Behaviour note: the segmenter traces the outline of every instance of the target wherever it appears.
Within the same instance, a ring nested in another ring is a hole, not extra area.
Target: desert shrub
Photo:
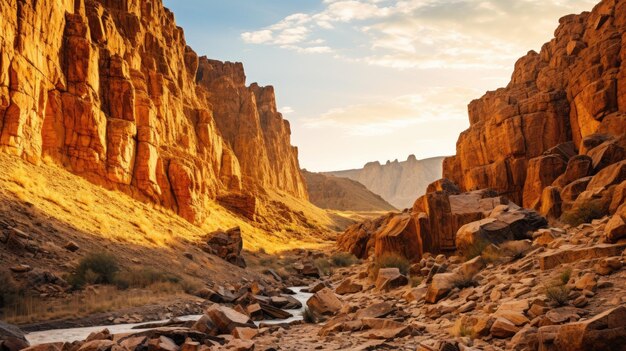
[[[571,268],[567,268],[560,272],[559,277],[560,282],[564,285],[568,283],[571,277],[572,271],[572,269]]]
[[[178,284],[186,294],[194,295],[203,288],[202,284],[194,280],[186,279],[182,279]]]
[[[563,306],[567,304],[569,299],[570,288],[563,284],[555,284],[557,285],[545,286],[545,294],[548,299],[554,304],[558,306]]]
[[[378,271],[382,268],[398,268],[401,274],[405,275],[408,273],[410,266],[410,262],[403,256],[396,253],[387,253],[375,258],[374,264],[371,268],[370,272],[370,276],[375,280],[378,275]]]
[[[339,252],[334,254],[333,254],[330,259],[333,265],[333,266],[340,267],[346,267],[351,266],[356,263],[358,262],[358,260],[353,254],[345,252]]]
[[[182,282],[182,279],[178,276],[170,273],[158,271],[151,268],[143,268],[141,269],[135,269],[124,272],[120,272],[115,275],[114,282],[117,287],[121,289],[136,288],[144,288],[157,283],[167,283],[178,284]]]
[[[0,308],[2,308],[13,303],[18,295],[19,293],[19,289],[16,283],[9,272],[5,271],[0,271]]]
[[[332,274],[332,268],[331,264],[329,260],[325,258],[319,258],[314,261],[314,264],[318,269],[321,275],[328,275]]]
[[[309,308],[305,308],[303,312],[303,320],[305,323],[314,324],[316,323],[316,321],[315,317],[312,312]]]
[[[583,223],[588,223],[595,219],[601,218],[606,214],[606,210],[601,201],[596,200],[592,200],[563,213],[560,219],[562,223],[568,224],[572,226],[577,226]]]
[[[96,253],[91,253],[81,259],[75,273],[67,278],[69,282],[74,288],[79,288],[87,284],[113,284],[115,281],[116,274],[119,270],[118,264],[116,258],[110,254],[102,252],[94,252]]]

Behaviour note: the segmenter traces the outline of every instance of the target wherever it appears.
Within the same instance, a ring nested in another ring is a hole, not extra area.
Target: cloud
[[[465,121],[467,117],[467,102],[478,95],[477,90],[461,88],[445,88],[430,88],[420,93],[400,96],[393,99],[378,99],[365,104],[353,105],[331,109],[318,117],[304,119],[303,124],[304,128],[314,129],[337,128],[344,130],[348,135],[369,136],[391,134],[401,129],[411,126],[436,121],[454,120]]]
[[[279,107],[279,111],[283,114],[285,115],[294,113],[295,112],[293,108],[289,106],[285,106],[280,108]]]
[[[498,68],[509,67],[514,59],[531,49],[538,49],[558,24],[556,19],[566,14],[591,9],[597,0],[396,0],[325,0],[323,9],[315,13],[297,13],[286,17],[276,24],[254,31],[242,33],[241,37],[246,43],[272,45],[305,53],[334,53],[336,57],[344,57],[352,61],[399,69],[440,67],[445,68],[474,68],[487,67]],[[349,39],[340,41],[335,38],[337,32]],[[324,41],[325,45],[313,44]],[[307,50],[311,47],[325,48]]]

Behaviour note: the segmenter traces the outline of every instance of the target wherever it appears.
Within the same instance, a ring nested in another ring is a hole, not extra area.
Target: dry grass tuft
[[[53,304],[36,296],[19,296],[13,304],[5,308],[3,320],[12,324],[24,324],[48,320],[59,319],[79,318],[93,314],[128,308],[160,303],[166,303],[176,296],[183,296],[181,286],[169,283],[160,283],[149,286],[145,289],[137,289],[122,291],[112,286],[99,287],[93,293],[75,294],[59,303]]]

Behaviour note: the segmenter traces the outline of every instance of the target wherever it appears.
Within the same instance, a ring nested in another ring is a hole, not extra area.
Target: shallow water
[[[71,342],[86,339],[90,333],[99,331],[107,327],[112,334],[128,333],[141,331],[133,328],[138,325],[146,324],[146,322],[141,323],[112,325],[108,326],[103,325],[99,326],[79,328],[61,329],[42,331],[30,333],[26,335],[27,340],[33,345],[54,342]],[[255,322],[257,325],[261,323],[273,324],[276,323],[286,323],[303,319],[303,313],[306,302],[312,294],[302,292],[303,287],[293,287],[290,289],[297,293],[293,296],[303,304],[303,309],[287,310],[294,316],[284,320],[267,320]],[[202,316],[199,315],[190,315],[186,316],[176,317],[182,321],[197,320]],[[157,322],[167,322],[165,320]]]

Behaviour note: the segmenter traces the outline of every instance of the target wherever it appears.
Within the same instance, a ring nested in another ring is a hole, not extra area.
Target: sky
[[[248,82],[275,86],[278,108],[291,123],[293,145],[298,146],[301,167],[313,171],[325,171],[358,168],[371,161],[404,160],[412,153],[419,159],[454,154],[457,136],[468,127],[467,104],[487,92],[508,85],[516,60],[531,50],[539,51],[542,45],[552,38],[561,16],[591,10],[597,0],[246,0],[164,0],[164,4],[174,12],[177,24],[184,28],[187,42],[198,54],[225,61],[244,62]]]

